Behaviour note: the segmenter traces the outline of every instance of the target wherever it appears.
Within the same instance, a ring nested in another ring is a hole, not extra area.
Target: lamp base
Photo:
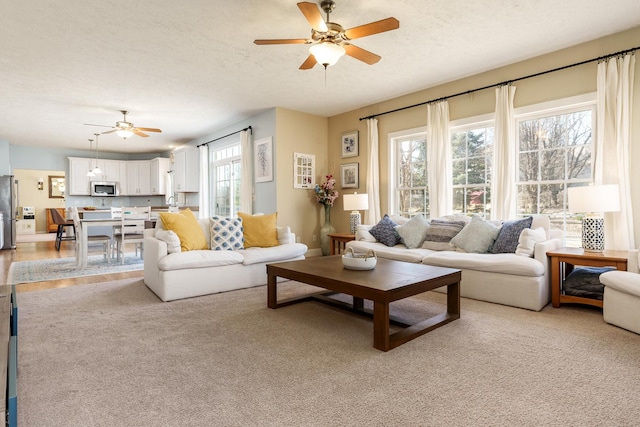
[[[354,234],[355,235],[357,227],[357,226],[361,225],[361,216],[359,211],[352,211],[350,215],[350,234]]]
[[[604,251],[605,242],[604,231],[604,219],[601,217],[584,217],[582,223],[582,246],[585,251],[594,252],[600,252]]]

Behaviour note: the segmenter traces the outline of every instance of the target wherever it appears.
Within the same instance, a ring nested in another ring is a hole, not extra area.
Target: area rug
[[[143,269],[143,260],[139,257],[133,255],[125,255],[125,263],[121,265],[119,261],[111,260],[109,264],[101,255],[89,256],[86,268],[79,267],[76,262],[76,258],[56,258],[50,259],[13,262],[10,267],[7,282],[9,284],[19,284],[64,279],[78,277],[133,271]]]
[[[18,426],[108,427],[119,426],[500,426],[638,426],[640,407],[636,400],[640,374],[640,336],[605,323],[600,310],[568,305],[536,312],[466,299],[461,301],[462,317],[386,353],[373,348],[372,321],[312,301],[272,310],[266,307],[267,291],[265,286],[163,303],[138,278],[19,293]],[[392,304],[391,311],[418,317],[442,310],[447,296],[430,292]],[[294,295],[302,285],[289,281],[278,286],[283,298]]]

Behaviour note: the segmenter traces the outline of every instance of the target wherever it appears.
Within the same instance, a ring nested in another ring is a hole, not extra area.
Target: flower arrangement
[[[320,184],[316,184],[314,189],[315,193],[316,199],[320,204],[331,206],[333,205],[334,201],[339,195],[335,188],[336,181],[331,174],[325,176],[325,181]]]

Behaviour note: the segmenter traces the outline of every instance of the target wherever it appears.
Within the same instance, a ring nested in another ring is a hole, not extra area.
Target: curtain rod
[[[252,127],[250,126],[249,126],[245,128],[220,137],[201,144],[197,145],[197,147],[203,146],[216,141],[241,132],[247,130],[252,131]]]
[[[640,49],[640,46],[591,59],[568,65],[529,75],[478,88],[435,99],[388,111],[360,118],[359,121],[365,120],[392,113],[432,103],[443,101],[447,99],[464,95],[491,88],[507,85],[517,81],[519,81],[570,68],[593,62],[605,60],[617,56],[621,56]]]

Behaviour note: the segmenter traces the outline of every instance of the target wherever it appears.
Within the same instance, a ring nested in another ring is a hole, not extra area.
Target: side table
[[[565,247],[553,251],[547,252],[551,265],[551,281],[552,303],[552,307],[558,307],[563,303],[577,303],[590,305],[599,307],[603,307],[603,300],[567,295],[564,294],[562,287],[564,280],[573,269],[574,265],[597,267],[613,267],[619,270],[627,270],[627,263],[628,251],[614,250],[606,250],[602,252],[587,252],[580,248],[573,248]]]
[[[355,235],[348,233],[332,233],[328,235],[330,239],[330,255],[334,255],[342,253],[344,251],[346,243],[350,241],[355,240]]]

